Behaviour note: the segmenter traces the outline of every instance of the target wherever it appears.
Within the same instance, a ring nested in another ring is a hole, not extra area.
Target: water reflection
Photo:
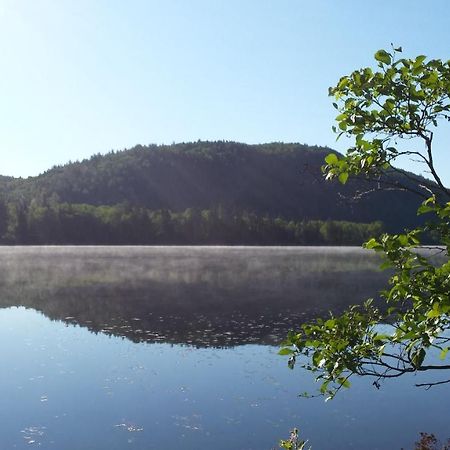
[[[346,306],[376,295],[377,291],[384,286],[387,275],[378,269],[379,261],[374,254],[355,248],[302,248],[158,247],[1,247],[0,252],[0,307],[23,306],[40,311],[51,319],[78,324],[94,332],[124,337],[134,342],[155,342],[192,345],[199,347],[225,347],[251,343],[278,344],[289,330],[305,320],[331,311],[338,311]]]
[[[420,378],[412,375],[377,390],[364,379],[354,381],[353,387],[331,402],[297,399],[297,393],[314,390],[314,381],[308,372],[287,370],[285,358],[277,356],[278,347],[240,344],[276,343],[285,336],[287,329],[310,317],[338,309],[375,294],[387,276],[378,270],[375,255],[356,249],[262,248],[0,248],[0,352],[4,363],[0,372],[0,398],[1,448],[22,450],[33,448],[67,450],[89,449],[106,450],[216,449],[268,450],[294,426],[300,426],[315,448],[326,450],[384,450],[388,448],[411,448],[420,431],[427,430],[444,437],[448,428],[448,393],[445,385],[429,391],[412,388]]]

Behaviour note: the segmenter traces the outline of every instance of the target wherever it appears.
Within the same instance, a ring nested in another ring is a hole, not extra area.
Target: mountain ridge
[[[233,210],[250,211],[262,216],[282,217],[288,220],[341,220],[364,223],[382,221],[388,231],[399,231],[405,227],[413,227],[422,221],[415,215],[419,198],[404,190],[379,190],[376,182],[359,179],[351,180],[345,185],[324,180],[321,170],[326,155],[334,150],[324,147],[292,143],[247,144],[230,141],[198,141],[168,145],[138,145],[129,149],[94,155],[87,159],[54,167],[35,177],[21,178],[0,177],[0,194],[9,201],[45,205],[53,202],[99,206],[125,204],[155,210],[183,211],[189,208],[209,210],[219,206]],[[391,174],[397,184],[412,183],[400,174]]]

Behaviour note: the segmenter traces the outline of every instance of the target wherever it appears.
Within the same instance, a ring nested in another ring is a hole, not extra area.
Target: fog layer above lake
[[[387,274],[379,270],[380,261],[374,253],[359,248],[345,247],[47,247],[0,247],[0,307],[21,306],[37,309],[51,319],[75,323],[87,327],[92,331],[122,336],[134,341],[181,343],[202,347],[210,346],[223,347],[249,343],[278,344],[289,330],[303,321],[332,311],[337,312],[350,304],[359,303],[373,296],[386,285]]]

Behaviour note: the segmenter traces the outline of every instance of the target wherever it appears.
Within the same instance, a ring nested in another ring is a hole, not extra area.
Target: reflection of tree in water
[[[222,347],[249,343],[278,344],[285,336],[287,331],[302,321],[331,311],[338,311],[345,306],[374,295],[383,285],[387,275],[377,270],[378,262],[374,255],[359,249],[341,248],[322,249],[302,248],[130,248],[32,248],[0,248],[1,264],[0,306],[26,306],[41,311],[51,319],[75,323],[88,328],[92,331],[125,337],[135,342],[157,342]]]

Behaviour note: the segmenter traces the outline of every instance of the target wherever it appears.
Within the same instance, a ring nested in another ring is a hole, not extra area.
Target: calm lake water
[[[432,432],[445,439],[450,435],[450,391],[447,384],[425,391],[413,386],[424,379],[414,376],[384,383],[379,391],[367,380],[358,380],[332,402],[299,398],[298,394],[315,388],[311,375],[300,370],[289,371],[285,357],[277,356],[278,345],[288,331],[301,322],[374,296],[385,284],[387,274],[378,270],[379,261],[374,254],[356,248],[216,247],[0,247],[0,352],[2,363],[0,374],[0,449],[111,450],[116,449],[201,450],[271,450],[295,425],[317,450],[412,449],[420,431]]]

